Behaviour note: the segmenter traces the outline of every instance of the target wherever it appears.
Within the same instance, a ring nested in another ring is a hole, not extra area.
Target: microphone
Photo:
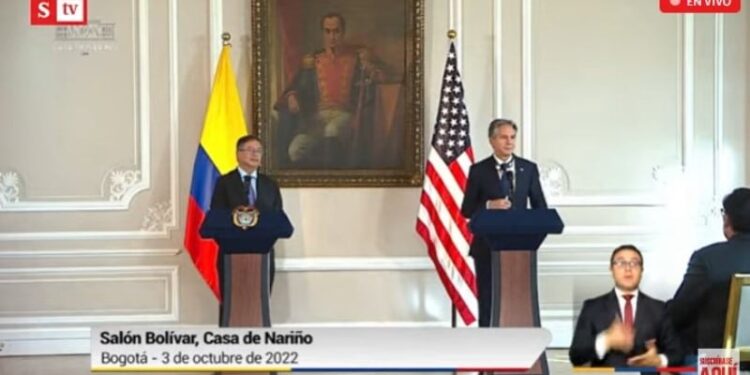
[[[512,197],[514,193],[514,187],[515,189],[514,182],[514,175],[512,170],[506,170],[504,178],[508,178],[510,189],[510,196],[507,198],[512,201]]]
[[[514,177],[512,169],[509,168],[507,164],[496,164],[496,169],[499,177],[501,181],[501,185],[505,185],[508,190],[504,191],[508,194],[506,197],[508,200],[512,202],[512,196],[514,192]]]

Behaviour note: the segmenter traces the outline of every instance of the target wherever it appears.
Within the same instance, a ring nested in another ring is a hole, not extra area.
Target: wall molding
[[[692,166],[695,111],[694,110],[694,84],[695,58],[694,54],[695,40],[695,29],[693,15],[683,15],[681,28],[682,70],[681,119],[682,140],[682,167],[684,171]],[[521,14],[522,24],[521,40],[522,60],[522,119],[521,123],[522,141],[521,156],[533,158],[534,154],[533,141],[534,136],[533,69],[533,0],[522,1],[522,10]],[[614,206],[664,206],[668,204],[667,198],[655,193],[613,194],[609,193],[601,194],[576,194],[562,195],[550,198],[550,203],[555,206],[562,207],[570,206],[589,207]]]
[[[151,160],[150,145],[150,84],[148,10],[148,0],[134,0],[132,4],[133,28],[133,39],[137,45],[134,49],[133,80],[136,86],[133,96],[133,102],[136,113],[134,137],[135,148],[134,153],[137,170],[114,168],[107,172],[101,181],[101,189],[102,195],[84,200],[64,200],[59,197],[27,200],[23,200],[23,176],[17,171],[0,171],[0,176],[16,175],[12,179],[17,183],[13,188],[14,194],[10,199],[0,192],[0,212],[35,212],[127,210],[137,194],[150,188]]]
[[[682,45],[683,61],[682,72],[683,74],[682,87],[682,165],[683,171],[688,173],[689,177],[694,164],[694,159],[695,113],[695,32],[694,14],[685,14],[682,18]]]
[[[222,35],[224,31],[223,10],[223,0],[208,0],[209,10],[209,57],[210,61],[209,72],[209,76],[211,79],[209,82],[209,93],[211,89],[210,85],[213,83],[214,72],[217,67],[218,61],[223,45]]]
[[[463,39],[463,23],[462,14],[463,0],[448,0],[448,13],[449,21],[448,19],[449,29],[456,30],[457,36],[454,41],[457,55],[457,68],[459,72],[463,72],[464,62]]]
[[[169,202],[166,203],[172,211],[170,220],[163,222],[157,230],[150,230],[141,228],[134,230],[84,231],[0,232],[0,241],[36,241],[87,240],[154,239],[168,239],[172,230],[178,227],[180,207],[178,203],[179,191],[178,165],[179,155],[178,145],[179,133],[179,97],[177,15],[178,11],[177,0],[168,0],[169,82],[169,158]],[[150,89],[146,89],[145,95],[141,95],[140,102],[136,101],[136,108],[141,108],[141,148],[148,152],[141,160],[145,169],[141,170],[142,179],[147,185],[144,190],[149,188],[150,182],[150,127]],[[128,188],[121,201],[105,202],[109,204],[125,204],[118,208],[107,207],[89,208],[66,205],[71,202],[59,202],[59,211],[80,210],[121,210],[128,209],[130,203],[140,187],[136,184]],[[134,27],[134,34],[137,29],[139,44],[147,50],[140,56],[140,63],[136,65],[135,69],[139,69],[139,64],[146,67],[138,72],[145,77],[142,81],[142,87],[150,88],[148,62],[148,26]],[[133,21],[137,24],[148,24],[147,0],[137,0],[139,5],[138,15],[139,19]],[[0,202],[0,212],[11,211],[55,211],[46,209],[42,203],[34,202],[37,208],[21,209],[5,209]],[[144,215],[150,215],[147,211]],[[93,204],[98,202],[88,202]]]
[[[424,257],[323,257],[277,258],[277,269],[282,272],[340,272],[363,271],[419,271],[434,270],[434,265],[427,256]]]
[[[638,225],[593,225],[589,226],[583,225],[572,225],[570,226],[566,226],[563,230],[563,234],[568,235],[605,235],[609,236],[628,235],[657,235],[662,233],[659,227]],[[582,245],[587,243],[579,243]]]
[[[34,328],[12,329],[0,329],[0,357],[7,356],[50,355],[90,354],[90,344],[91,340],[89,327],[67,327],[65,328]]]
[[[168,225],[161,231],[156,231],[152,232],[143,230],[103,231],[60,231],[38,232],[12,232],[0,233],[0,242],[5,241],[49,241],[72,240],[124,240],[147,239],[168,239],[170,230],[176,227],[176,221],[173,219],[173,225]],[[175,211],[173,218],[177,216]]]
[[[724,136],[724,39],[724,14],[718,14],[715,16],[714,33],[714,123],[713,134],[714,138],[713,147],[713,189],[714,201],[719,201],[722,193],[728,191],[732,187],[726,186],[725,177],[722,171],[723,166],[724,148],[723,140]]]
[[[281,258],[277,259],[277,270],[281,272],[388,272],[421,271],[434,272],[434,265],[428,256],[422,257],[347,257]],[[609,275],[608,269],[609,265],[607,261],[538,261],[538,273],[540,277],[570,275],[590,276]],[[547,250],[556,246],[546,246]]]
[[[64,311],[65,315],[60,315],[61,311],[38,311],[39,316],[25,316],[29,311],[20,312],[14,316],[7,312],[0,312],[0,325],[53,324],[125,323],[164,322],[179,322],[179,281],[177,264],[168,266],[133,266],[111,267],[40,267],[18,268],[0,268],[0,284],[11,283],[42,283],[71,281],[78,282],[118,281],[124,282],[150,280],[163,281],[165,285],[163,303],[166,310],[157,312],[132,310],[127,313],[120,309],[108,309],[97,310],[98,314],[92,314],[92,310]]]
[[[594,207],[607,206],[620,207],[624,206],[629,207],[662,207],[666,205],[665,200],[656,194],[635,194],[629,195],[603,194],[601,195],[568,195],[550,196],[548,199],[551,206],[564,207]]]
[[[70,257],[101,258],[124,257],[161,256],[175,256],[181,253],[182,250],[178,248],[141,248],[137,249],[35,249],[13,250],[0,250],[0,258],[60,258]]]
[[[521,46],[522,60],[521,64],[522,70],[522,108],[521,121],[522,139],[520,155],[524,157],[530,157],[533,155],[532,148],[533,125],[532,86],[533,88],[532,74],[532,0],[522,1],[521,19],[522,21],[521,40]]]
[[[503,73],[503,61],[502,63],[503,54],[502,50],[503,46],[502,39],[503,15],[502,8],[503,4],[502,0],[493,0],[493,28],[492,32],[493,38],[493,100],[493,118],[499,118],[503,116],[503,102],[504,98]]]
[[[169,127],[170,143],[169,147],[170,157],[170,199],[172,211],[172,221],[167,224],[159,234],[165,237],[169,237],[169,231],[179,227],[179,216],[181,204],[178,202],[179,198],[179,183],[178,160],[180,160],[179,149],[179,140],[180,118],[179,114],[180,106],[179,62],[178,33],[178,4],[177,0],[168,0],[168,23],[169,63],[169,108],[170,118]]]

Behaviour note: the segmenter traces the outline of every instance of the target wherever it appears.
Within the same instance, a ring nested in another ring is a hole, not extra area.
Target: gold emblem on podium
[[[244,230],[253,227],[258,223],[259,215],[259,211],[253,207],[249,206],[239,206],[232,211],[232,216],[233,224],[238,227]]]

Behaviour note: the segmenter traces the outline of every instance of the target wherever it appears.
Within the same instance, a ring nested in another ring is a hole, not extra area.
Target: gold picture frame
[[[741,322],[750,322],[750,274],[736,274],[732,277],[730,289],[727,313],[725,325],[724,344],[724,348],[739,348],[741,361],[750,361],[750,333],[746,334],[747,337],[742,337],[743,342],[738,342],[740,323]],[[745,331],[749,331],[750,324],[743,323]]]
[[[424,0],[254,0],[252,8],[253,52],[252,99],[252,129],[264,143],[265,152],[262,169],[285,187],[357,187],[420,186],[423,178],[423,48]]]

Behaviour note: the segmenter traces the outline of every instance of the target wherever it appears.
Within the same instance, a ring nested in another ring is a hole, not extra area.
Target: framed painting
[[[423,180],[423,0],[254,0],[252,10],[253,36],[252,129],[264,141],[265,151],[263,169],[285,187],[404,186],[419,186]]]

